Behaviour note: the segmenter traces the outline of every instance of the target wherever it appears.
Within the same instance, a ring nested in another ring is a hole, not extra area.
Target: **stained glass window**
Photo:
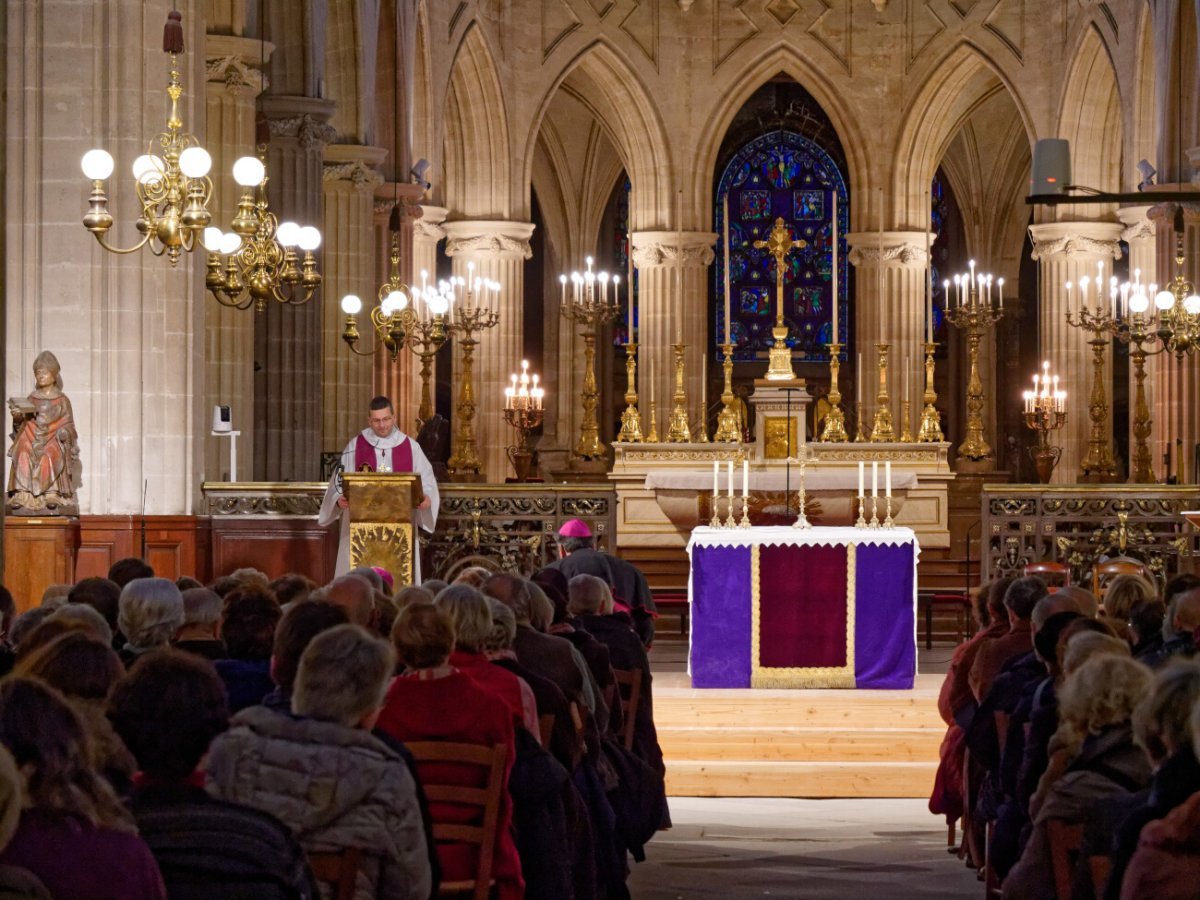
[[[731,324],[736,360],[761,359],[773,342],[771,331],[775,319],[776,287],[775,260],[766,250],[753,248],[754,241],[766,240],[776,218],[782,217],[791,231],[793,240],[805,240],[808,247],[792,251],[787,258],[784,282],[784,315],[794,358],[816,361],[829,360],[826,344],[832,341],[832,213],[834,192],[838,198],[838,278],[839,328],[843,344],[848,333],[846,235],[849,223],[848,193],[842,173],[824,149],[804,136],[785,130],[771,133],[752,140],[735,153],[722,174],[717,190],[716,231],[723,235],[722,199],[729,197]],[[725,265],[723,246],[719,246],[715,268],[715,344],[723,340],[725,326],[723,297]]]

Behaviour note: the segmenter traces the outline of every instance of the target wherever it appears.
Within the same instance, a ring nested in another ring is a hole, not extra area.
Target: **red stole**
[[[356,438],[354,471],[376,471],[377,455],[376,448],[361,434]],[[405,438],[399,445],[382,451],[391,454],[391,471],[396,472],[413,472],[413,455],[409,438]]]

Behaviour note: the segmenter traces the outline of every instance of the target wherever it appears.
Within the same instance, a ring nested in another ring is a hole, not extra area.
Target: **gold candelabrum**
[[[464,294],[451,311],[448,330],[461,348],[460,389],[455,409],[456,429],[453,452],[446,465],[453,475],[470,477],[480,474],[481,466],[474,431],[474,421],[476,410],[473,382],[473,352],[479,342],[474,336],[498,325],[499,315],[493,308],[484,306],[488,295],[495,296],[499,290],[499,283],[473,278],[473,264],[469,264],[468,280],[455,279]]]
[[[627,405],[621,417],[621,426],[616,442],[629,443],[640,443],[643,439],[640,414],[638,406],[637,377],[637,342],[626,342],[626,355],[627,390],[624,396]]]
[[[544,390],[539,383],[539,375],[529,373],[529,364],[527,360],[522,360],[522,373],[512,375],[510,385],[505,389],[504,420],[518,432],[517,444],[506,448],[506,452],[514,470],[516,483],[530,482],[532,471],[532,450],[528,442],[529,433],[542,424],[544,412]]]
[[[649,404],[649,427],[646,436],[646,443],[659,443],[659,435],[657,425],[657,417],[655,400],[652,397]]]
[[[1003,278],[997,281],[1000,291],[998,305],[992,305],[992,276],[975,273],[975,262],[971,260],[969,275],[955,276],[953,297],[949,282],[945,282],[947,302],[946,316],[952,325],[965,331],[968,343],[969,375],[967,390],[967,420],[966,437],[957,449],[960,456],[973,461],[981,461],[992,457],[992,450],[984,436],[983,412],[984,404],[983,386],[979,371],[979,349],[982,338],[1003,315]]]
[[[823,442],[847,442],[848,436],[845,427],[845,417],[841,405],[841,395],[839,385],[840,361],[840,354],[843,344],[834,342],[827,345],[830,352],[830,368],[831,380],[828,400],[830,407],[825,416],[822,430],[819,440]],[[836,296],[834,302],[838,302]]]
[[[929,341],[925,346],[925,387],[923,397],[924,406],[917,438],[918,442],[930,443],[943,441],[943,434],[940,422],[940,415],[935,405],[937,397],[934,385],[935,362],[934,355],[937,344]]]
[[[712,440],[716,442],[733,442],[740,443],[742,439],[739,416],[736,405],[736,399],[732,386],[733,362],[732,355],[733,343],[727,342],[722,344],[724,383],[721,399],[723,406],[718,416],[717,429]]]
[[[1048,484],[1062,453],[1062,447],[1050,445],[1049,438],[1051,433],[1060,429],[1065,425],[1067,417],[1065,407],[1066,393],[1058,388],[1058,376],[1050,376],[1050,362],[1044,362],[1040,386],[1038,375],[1034,374],[1034,389],[1023,393],[1024,407],[1024,418],[1026,426],[1035,431],[1038,437],[1037,445],[1029,450],[1041,483]]]
[[[1110,327],[1114,336],[1130,348],[1129,354],[1134,368],[1135,391],[1132,430],[1134,441],[1131,457],[1130,482],[1140,484],[1154,483],[1155,479],[1148,440],[1152,433],[1152,420],[1145,392],[1145,363],[1148,357],[1164,353],[1168,346],[1165,342],[1156,350],[1147,349],[1162,337],[1155,328],[1154,317],[1150,312],[1151,298],[1156,296],[1155,285],[1128,284],[1121,287],[1122,303],[1128,311],[1121,321],[1114,322]]]
[[[1109,409],[1105,388],[1104,361],[1105,352],[1110,348],[1117,321],[1114,312],[1102,296],[1102,282],[1097,280],[1096,305],[1088,307],[1086,289],[1088,281],[1086,277],[1080,281],[1082,303],[1078,311],[1066,310],[1066,320],[1070,326],[1090,332],[1092,336],[1089,342],[1093,355],[1093,380],[1088,407],[1090,426],[1087,454],[1081,464],[1082,482],[1107,482],[1115,479],[1116,467],[1110,448],[1109,423],[1108,419]]]
[[[671,411],[668,424],[667,443],[691,443],[691,432],[688,420],[687,399],[685,383],[685,357],[686,345],[680,342],[672,344],[674,367],[674,386]]]
[[[856,416],[857,422],[854,442],[864,443],[869,441],[869,436],[866,430],[866,427],[861,399],[856,402]]]
[[[871,442],[893,442],[896,438],[891,411],[887,377],[890,345],[886,342],[881,342],[876,345],[878,357],[877,363],[878,369],[878,390],[876,400],[876,407],[870,439]]]
[[[792,527],[800,529],[812,528],[806,514],[806,487],[805,478],[808,461],[807,448],[801,446],[799,456],[795,458],[799,469],[798,516]]]
[[[1176,242],[1174,259],[1176,270],[1172,280],[1153,296],[1157,322],[1156,334],[1164,349],[1174,353],[1178,360],[1200,348],[1200,298],[1191,282],[1185,277],[1184,226],[1184,211],[1181,205],[1176,208],[1174,219],[1174,231]]]
[[[787,342],[788,330],[784,317],[784,285],[786,257],[791,250],[805,248],[808,244],[803,240],[793,240],[783,218],[779,217],[775,222],[767,240],[754,241],[753,246],[757,249],[765,249],[776,260],[776,283],[777,305],[775,325],[772,330],[774,342],[769,351],[769,366],[765,379],[772,381],[790,381],[796,378],[792,364],[791,350]]]
[[[592,269],[593,259],[587,256],[585,273],[573,272],[570,277],[570,291],[568,291],[568,276],[560,275],[561,295],[560,310],[563,317],[581,326],[585,349],[585,363],[582,399],[583,416],[581,421],[579,442],[573,452],[575,457],[587,460],[597,459],[606,455],[606,446],[600,441],[597,414],[599,395],[595,371],[595,344],[598,330],[616,319],[620,311],[617,301],[617,290],[620,280],[619,276],[610,279],[606,272],[594,273]],[[611,303],[609,297],[610,280],[613,288]]]

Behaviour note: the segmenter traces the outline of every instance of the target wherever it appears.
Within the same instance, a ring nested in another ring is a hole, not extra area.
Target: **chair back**
[[[1072,886],[1073,856],[1077,855],[1082,845],[1083,835],[1083,826],[1069,824],[1062,820],[1050,819],[1046,823],[1056,895],[1059,900],[1072,900]]]
[[[635,726],[637,713],[640,705],[643,680],[643,671],[640,667],[631,669],[614,669],[614,676],[622,697],[624,716],[620,738],[625,748],[631,750],[634,742]]]
[[[1066,563],[1048,560],[1043,560],[1027,564],[1024,568],[1024,576],[1034,575],[1042,578],[1053,593],[1057,588],[1070,585],[1071,581],[1070,567]]]
[[[1134,574],[1141,575],[1153,583],[1154,579],[1145,563],[1133,557],[1114,557],[1097,564],[1093,570],[1093,594],[1102,601],[1104,591],[1109,581],[1118,575],[1125,574]]]
[[[466,894],[477,900],[487,900],[493,883],[492,875],[501,797],[505,788],[505,765],[508,751],[504,743],[491,746],[444,742],[410,742],[405,745],[416,761],[424,791],[433,809],[438,803],[472,811],[468,821],[440,821],[435,813],[433,824],[433,836],[437,845],[464,844],[477,848],[475,878],[442,883],[439,897]],[[421,766],[429,763],[476,767],[483,772],[482,787],[470,787],[459,784],[440,783]]]
[[[333,886],[332,900],[353,900],[355,894],[357,874],[360,868],[362,852],[359,848],[348,848],[341,851],[308,853],[307,858],[315,879],[319,882]]]
[[[556,719],[555,713],[540,715],[538,720],[540,741],[543,747],[549,747]]]

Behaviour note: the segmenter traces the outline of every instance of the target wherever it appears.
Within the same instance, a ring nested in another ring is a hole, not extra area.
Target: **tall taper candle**
[[[884,294],[883,249],[883,217],[884,193],[881,187],[879,191],[880,199],[880,204],[878,222],[878,258],[877,281],[878,301],[880,312],[880,320],[879,341],[887,341],[887,307]]]
[[[634,308],[634,269],[632,235],[631,231],[627,235],[628,278],[627,282],[628,302],[628,339],[630,343],[636,343]]]
[[[891,497],[891,489],[892,485],[891,476],[891,461],[887,460],[885,463],[885,491],[887,497]]]
[[[878,461],[872,461],[872,498],[878,498]]]
[[[742,476],[742,493],[743,499],[748,497],[749,484],[748,477],[748,460],[743,459]]]
[[[731,331],[731,277],[730,273],[731,265],[728,208],[728,193],[723,199],[724,288],[724,327],[725,343],[731,343],[730,337]]]
[[[933,271],[931,251],[931,241],[930,230],[932,226],[932,192],[929,192],[929,205],[928,209],[929,215],[926,230],[926,262],[927,266],[926,291],[927,343],[933,343],[932,287],[933,283]]]
[[[713,496],[716,497],[719,493],[719,462],[715,459],[713,462]]]
[[[733,460],[727,460],[727,489],[730,500],[734,497]],[[732,506],[731,508],[731,516],[732,514]]]
[[[864,488],[865,466],[864,461],[860,460],[858,463],[858,496],[864,496]]]
[[[838,312],[838,229],[837,213],[838,209],[838,196],[836,186],[832,192],[832,302],[832,343],[839,343]]]

